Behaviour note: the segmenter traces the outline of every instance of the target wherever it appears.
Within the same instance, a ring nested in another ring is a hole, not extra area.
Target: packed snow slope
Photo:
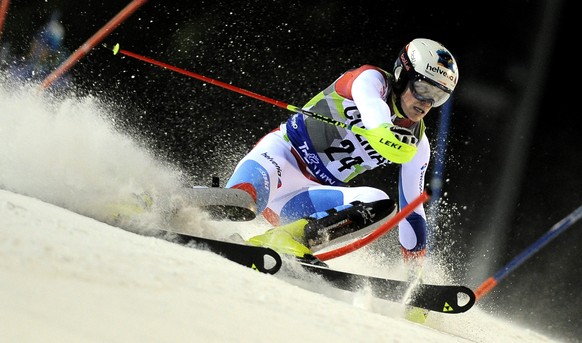
[[[321,285],[300,285],[238,265],[210,252],[184,247],[159,239],[134,234],[27,196],[0,190],[0,341],[5,342],[294,342],[301,340],[320,342],[529,342],[547,342],[551,340],[530,330],[497,320],[476,307],[461,315],[431,314],[425,326],[402,319],[402,308],[398,305],[376,299],[366,294],[346,294]]]
[[[112,107],[95,98],[71,96],[57,99],[30,86],[8,89],[4,81],[0,87],[0,274],[0,342],[295,342],[302,340],[329,342],[550,342],[554,340],[521,325],[501,320],[477,305],[466,313],[458,315],[432,313],[423,326],[403,319],[403,306],[372,297],[366,290],[356,293],[338,291],[321,282],[295,281],[283,275],[265,275],[231,262],[208,251],[184,247],[151,236],[164,223],[160,215],[165,204],[175,201],[171,194],[183,185],[180,172],[156,159],[145,146],[120,132],[110,113]],[[399,251],[394,233],[381,243],[390,246],[370,247],[329,262],[330,266],[365,274],[398,278],[403,274],[399,259],[381,251]],[[210,221],[206,214],[194,208],[186,208],[172,224],[212,238],[221,238],[236,232],[244,236],[266,229],[264,222],[229,223]],[[156,200],[150,211],[125,220],[111,217],[111,208],[131,208],[146,192]],[[429,282],[448,282],[436,265],[428,268],[426,278]]]

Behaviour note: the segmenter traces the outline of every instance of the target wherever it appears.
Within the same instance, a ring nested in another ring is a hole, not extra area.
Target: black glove
[[[416,146],[417,146],[418,142],[418,138],[413,134],[413,132],[406,128],[398,126],[392,125],[390,129],[394,135],[400,142],[411,145]]]

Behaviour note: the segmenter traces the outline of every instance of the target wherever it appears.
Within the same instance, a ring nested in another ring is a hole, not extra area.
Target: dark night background
[[[416,36],[440,40],[457,58],[461,77],[451,104],[452,111],[441,197],[428,205],[435,231],[429,242],[435,254],[454,266],[452,273],[464,284],[474,289],[534,242],[561,219],[582,204],[581,156],[576,131],[576,70],[579,64],[571,48],[573,1],[495,1],[459,4],[430,2],[378,1],[195,1],[149,1],[111,33],[103,42],[118,43],[125,49],[300,107],[347,69],[364,64],[374,64],[390,71],[400,48]],[[124,130],[152,146],[160,158],[176,164],[190,175],[192,184],[209,184],[212,174],[225,181],[236,164],[253,143],[291,114],[283,109],[129,58],[117,56],[98,46],[70,70],[79,95],[95,95],[116,106],[113,111]],[[509,319],[572,342],[582,336],[579,303],[582,268],[579,249],[582,236],[580,221],[545,247],[507,277],[494,290],[479,301],[482,307]],[[25,56],[33,35],[57,8],[62,12],[66,48],[73,52],[130,2],[113,1],[12,1],[1,40],[10,43],[13,56]],[[369,173],[355,183],[376,185],[396,197],[396,172],[389,168]],[[428,135],[436,146],[440,113],[436,109],[427,117]]]

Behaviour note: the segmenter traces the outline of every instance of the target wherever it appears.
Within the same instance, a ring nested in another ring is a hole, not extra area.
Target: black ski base
[[[280,255],[272,249],[268,248],[211,239],[179,233],[171,232],[168,240],[185,246],[194,245],[200,248],[205,249],[222,256],[229,260],[264,273],[271,274],[275,274],[282,267],[282,261]]]
[[[356,274],[332,269],[308,263],[299,262],[303,268],[312,273],[318,274],[335,287],[348,291],[356,291],[360,290],[364,287],[370,287],[376,297],[395,302],[401,302],[409,305],[426,309],[437,312],[450,314],[463,313],[470,309],[476,301],[476,297],[473,291],[465,286],[447,285],[419,284],[408,299],[405,298],[410,287],[410,283],[403,281]]]

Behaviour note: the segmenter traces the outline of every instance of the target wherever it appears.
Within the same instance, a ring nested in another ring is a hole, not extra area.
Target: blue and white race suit
[[[299,113],[295,114],[277,128],[262,138],[238,164],[226,187],[244,189],[255,199],[258,211],[273,225],[281,225],[320,212],[356,201],[371,202],[389,198],[385,191],[370,187],[349,187],[347,183],[363,172],[379,167],[400,167],[399,182],[399,204],[402,208],[424,191],[424,180],[430,157],[429,141],[424,132],[424,122],[411,122],[401,114],[396,105],[396,96],[392,91],[391,75],[376,67],[366,65],[348,71],[308,102],[303,108],[343,123],[368,129],[372,129],[384,123],[391,123],[409,128],[419,139],[418,150],[412,161],[401,165],[392,164],[375,151],[364,137],[356,135],[351,131]],[[399,224],[399,241],[407,251],[423,251],[426,244],[426,216],[423,206],[419,206],[415,211]]]

